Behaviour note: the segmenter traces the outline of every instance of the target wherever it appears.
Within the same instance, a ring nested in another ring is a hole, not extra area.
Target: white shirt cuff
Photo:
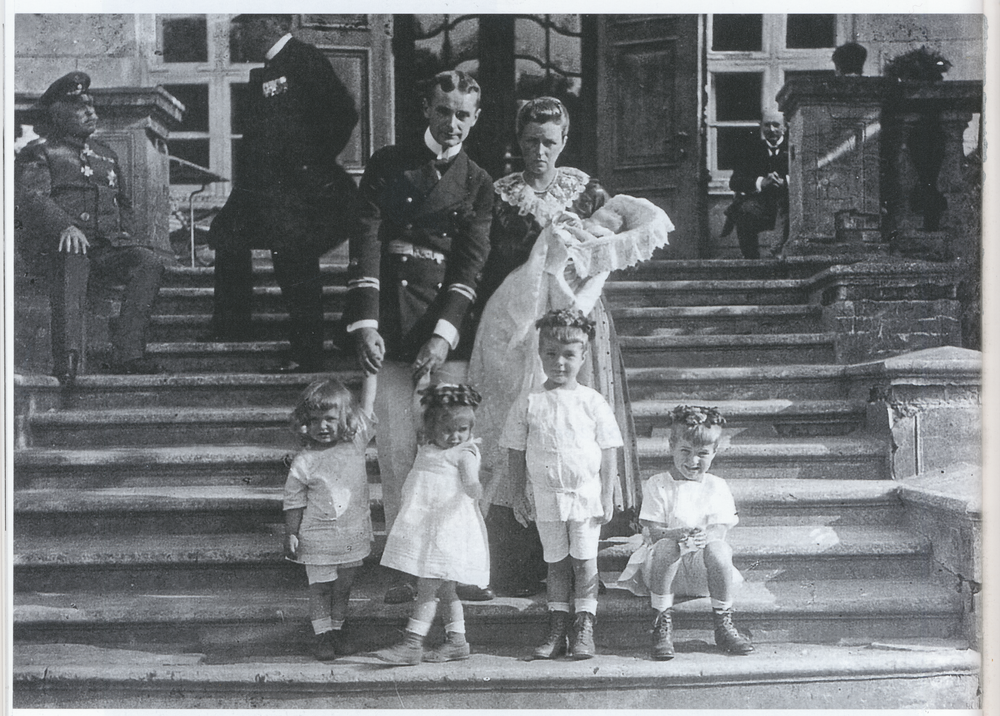
[[[459,336],[457,328],[449,322],[443,319],[439,319],[436,324],[434,330],[434,334],[439,336],[446,340],[453,351],[457,347]]]
[[[762,182],[764,178],[765,177],[757,177],[755,184],[757,194],[758,192],[759,194],[762,190]]]
[[[346,328],[346,332],[350,333],[358,330],[362,328],[370,328],[378,330],[378,321],[370,319],[365,319],[349,324]]]

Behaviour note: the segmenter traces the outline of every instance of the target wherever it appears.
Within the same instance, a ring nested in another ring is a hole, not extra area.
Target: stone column
[[[790,254],[868,254],[884,252],[879,220],[880,204],[881,106],[884,98],[885,80],[872,77],[839,77],[817,78],[804,77],[791,79],[778,94],[779,106],[787,120],[790,158],[790,238],[785,251]]]

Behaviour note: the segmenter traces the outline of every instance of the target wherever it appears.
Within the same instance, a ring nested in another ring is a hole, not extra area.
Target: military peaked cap
[[[80,70],[69,73],[52,83],[38,101],[40,107],[46,108],[57,102],[62,101],[74,102],[82,100],[88,93],[91,81],[90,76]]]

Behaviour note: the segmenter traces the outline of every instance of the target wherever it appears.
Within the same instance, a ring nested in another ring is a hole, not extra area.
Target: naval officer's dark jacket
[[[489,251],[489,234],[494,193],[490,176],[461,150],[439,180],[433,164],[434,155],[422,142],[411,146],[390,146],[376,152],[370,159],[360,186],[361,229],[351,241],[347,302],[343,319],[346,327],[361,321],[376,321],[386,345],[386,357],[390,360],[411,361],[433,333],[439,319],[448,322],[462,334],[463,323],[475,298],[479,276]],[[441,254],[436,259],[392,253],[390,243],[396,241]],[[463,340],[460,351],[451,353],[451,359],[467,359],[472,340]]]
[[[231,197],[212,225],[211,243],[229,240],[248,241],[253,248],[302,248],[319,255],[354,232],[356,184],[336,160],[348,142],[358,119],[353,99],[319,49],[292,38],[264,67],[250,70],[244,132],[237,155],[237,178]]]
[[[82,231],[93,248],[105,246],[129,246],[138,244],[133,235],[133,220],[130,202],[117,155],[109,146],[91,138],[86,140],[70,137],[49,137],[33,141],[20,151],[15,162],[16,220],[19,251],[24,258],[34,262],[43,257],[57,253],[61,232],[70,226],[75,226]]]

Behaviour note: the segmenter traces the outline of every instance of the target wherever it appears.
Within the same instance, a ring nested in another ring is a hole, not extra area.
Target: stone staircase
[[[280,359],[283,315],[268,267],[259,266],[255,305],[259,342],[200,344],[211,305],[211,269],[172,268],[158,303],[150,351],[174,373],[155,376],[82,375],[74,392],[64,392],[49,376],[15,375],[16,450],[14,457],[14,705],[19,707],[164,708],[204,707],[723,708],[972,708],[976,702],[978,655],[963,638],[963,599],[934,566],[930,541],[909,529],[896,482],[890,479],[891,442],[870,425],[865,402],[848,390],[845,366],[836,364],[836,337],[823,328],[821,309],[809,303],[808,281],[829,262],[796,258],[787,262],[707,261],[652,262],[617,277],[606,289],[624,350],[643,473],[663,471],[670,461],[663,415],[679,402],[715,405],[728,417],[727,443],[712,469],[731,484],[742,519],[730,538],[746,583],[737,600],[738,624],[751,632],[759,651],[749,658],[732,658],[715,652],[707,600],[691,600],[677,607],[678,657],[668,664],[648,661],[649,603],[612,587],[601,598],[596,632],[600,656],[591,662],[523,662],[545,623],[544,599],[502,599],[465,606],[474,656],[467,662],[390,670],[364,653],[325,665],[310,658],[305,574],[281,557],[281,486],[295,443],[287,427],[287,413],[310,376],[268,376],[257,372]],[[363,569],[352,599],[353,637],[368,651],[395,640],[409,609],[382,603],[387,575],[373,562]],[[625,537],[611,537],[603,544],[599,567],[609,583],[631,551]],[[342,263],[324,266],[329,322],[339,317],[345,280]],[[330,345],[327,368],[355,388],[360,377],[349,358]],[[382,544],[380,495],[374,446],[369,456],[374,522]]]

